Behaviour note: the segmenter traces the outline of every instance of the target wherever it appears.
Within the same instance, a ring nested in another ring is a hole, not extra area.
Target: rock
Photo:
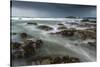
[[[80,62],[79,58],[74,57],[70,57],[69,59],[69,63],[73,63]]]
[[[24,57],[24,52],[20,51],[15,51],[17,52],[14,52],[12,56],[13,56],[13,59],[22,58]]]
[[[73,63],[80,62],[80,59],[75,57],[65,56],[40,56],[36,57],[34,57],[34,59],[32,61],[36,62],[35,61],[40,63],[38,64],[55,64],[68,63]]]
[[[65,25],[61,23],[57,24],[62,26]]]
[[[17,42],[12,42],[11,44],[11,48],[14,49],[19,49],[20,48],[22,44]]]
[[[30,41],[28,44],[23,47],[23,48],[25,52],[25,56],[28,57],[33,56],[35,54],[35,50],[34,45],[35,43]]]
[[[29,25],[39,25],[37,23],[31,22],[26,23]]]
[[[58,30],[62,29],[66,29],[68,28],[64,26],[60,26],[59,28],[58,26]]]
[[[96,48],[96,42],[88,42],[89,45]]]
[[[38,26],[38,28],[44,30],[48,31],[54,29],[52,27],[45,25],[42,25]]]
[[[12,33],[10,34],[12,35],[16,35],[18,33],[14,32]]]
[[[46,59],[42,60],[41,64],[50,64],[50,60],[49,59]]]
[[[68,63],[69,57],[70,56],[63,56],[63,58],[62,58],[64,63]]]
[[[52,63],[53,64],[57,64],[62,63],[62,59],[60,57],[56,57]]]
[[[91,31],[87,30],[78,30],[77,33],[78,31],[78,35],[81,39],[85,40],[86,39],[96,39],[96,32]]]
[[[72,22],[69,24],[74,25],[80,25],[78,23]]]
[[[71,28],[69,29],[62,29],[58,32],[52,33],[53,32],[49,33],[55,35],[58,34],[56,35],[68,36],[74,36],[74,34],[76,31],[76,29]]]
[[[61,35],[64,36],[73,36],[74,35],[74,31],[68,30],[67,30],[60,31]]]
[[[27,33],[26,33],[22,32],[24,33],[20,33],[21,38],[23,38],[23,39],[28,37]]]
[[[36,40],[36,48],[40,48],[43,44],[43,42],[40,38],[39,40]]]

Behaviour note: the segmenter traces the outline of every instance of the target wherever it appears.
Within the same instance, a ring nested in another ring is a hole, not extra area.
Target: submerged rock
[[[21,33],[20,34],[21,38],[27,38],[28,37],[27,33],[23,33],[25,32]]]
[[[18,33],[14,32],[12,33],[10,34],[12,35],[16,35]]]
[[[44,30],[48,31],[54,29],[52,27],[45,25],[42,25],[38,26],[38,28]]]
[[[29,25],[39,25],[37,23],[31,22],[26,23]]]
[[[65,25],[61,23],[57,24],[62,26]]]
[[[92,46],[96,48],[96,42],[88,42],[89,45]]]
[[[64,26],[60,26],[59,28],[58,26],[58,30],[62,29],[66,29],[68,28]]]

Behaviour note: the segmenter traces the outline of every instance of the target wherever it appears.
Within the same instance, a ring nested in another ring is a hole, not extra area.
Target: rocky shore
[[[15,41],[11,41],[10,46],[11,44],[11,59],[14,61],[18,59],[24,59],[25,63],[25,64],[30,65],[38,65],[42,64],[40,65],[49,64],[57,64],[68,63],[72,63],[83,62],[78,56],[76,57],[77,56],[74,57],[70,55],[45,55],[41,56],[37,54],[40,53],[41,53],[41,49],[46,49],[42,47],[44,46],[44,44],[46,40],[46,39],[42,40],[44,36],[45,39],[45,37],[49,39],[46,41],[50,41],[50,43],[53,39],[50,40],[49,38],[54,36],[55,34],[57,38],[58,37],[61,37],[63,40],[60,42],[66,41],[67,44],[70,43],[66,40],[69,39],[70,40],[70,38],[74,40],[74,41],[69,41],[72,43],[73,43],[76,48],[72,48],[74,49],[75,49],[78,47],[76,46],[81,47],[85,45],[85,46],[87,49],[91,47],[95,48],[96,50],[96,23],[92,23],[88,21],[89,22],[85,21],[83,21],[79,23],[69,22],[71,23],[60,23],[52,25],[42,24],[30,22],[27,22],[27,26],[28,25],[32,27],[33,25],[35,29],[36,27],[36,30],[40,31],[40,33],[35,33],[38,34],[42,34],[39,36],[43,35],[43,36],[43,37],[38,37],[36,37],[40,35],[36,35],[33,34],[37,31],[32,31],[31,35],[33,35],[35,36],[30,36],[29,32],[11,32],[11,36],[13,36],[18,35],[22,41],[20,42]],[[70,48],[74,47],[69,46],[65,44],[64,47],[66,46],[66,47]],[[54,42],[57,42],[61,40],[59,40],[57,41],[56,37]],[[47,32],[45,33],[41,33],[41,31],[43,32]],[[86,41],[88,42],[84,43],[82,42]],[[51,50],[53,50],[54,47],[53,46]],[[88,41],[89,40],[94,40],[92,41]],[[52,43],[49,44],[52,46]],[[49,47],[51,46],[46,46]],[[46,50],[48,51],[47,48]],[[28,30],[30,30],[29,28]],[[46,35],[48,35],[47,37]],[[67,39],[65,39],[66,37]],[[74,43],[75,42],[77,43]],[[62,46],[62,43],[61,44]],[[13,63],[12,64],[13,66]]]

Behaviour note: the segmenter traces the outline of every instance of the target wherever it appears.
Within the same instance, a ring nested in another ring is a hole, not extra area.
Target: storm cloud
[[[26,17],[57,17],[61,18],[69,16],[73,16],[84,17],[96,17],[96,6],[92,6],[84,5],[85,6],[81,5],[78,5],[66,4],[48,3],[35,2],[31,2],[17,1],[11,1],[11,5],[12,3],[11,8],[11,16],[15,16]]]

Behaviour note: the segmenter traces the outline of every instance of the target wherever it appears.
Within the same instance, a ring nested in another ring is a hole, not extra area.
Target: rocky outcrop
[[[27,58],[31,56],[34,56],[35,52],[35,48],[34,47],[35,43],[33,42],[29,42],[27,45],[23,46],[23,47],[25,54],[26,59]]]
[[[52,27],[45,25],[41,25],[36,28],[38,28],[42,30],[48,31],[54,29]]]
[[[37,61],[41,63],[39,64],[55,64],[68,63],[74,63],[81,62],[79,58],[67,56],[40,56],[40,57],[32,61]]]
[[[67,29],[62,29],[58,32],[52,33],[49,34],[55,35],[59,35],[67,37],[68,36],[74,36],[74,34],[76,31],[76,29],[72,28],[69,29],[65,28]]]
[[[12,51],[11,54],[13,59],[17,58],[21,58],[26,57],[26,58],[36,55],[37,48],[38,49],[40,49],[42,47],[43,43],[44,42],[40,39],[34,40],[26,39],[25,42],[21,43],[23,44],[16,42],[11,42],[11,47]]]
[[[70,30],[64,30],[59,32],[62,34],[60,35],[65,36],[73,36],[74,34],[74,32]]]
[[[78,35],[81,39],[85,40],[86,39],[96,39],[96,32],[91,31],[87,30],[77,30]]]

